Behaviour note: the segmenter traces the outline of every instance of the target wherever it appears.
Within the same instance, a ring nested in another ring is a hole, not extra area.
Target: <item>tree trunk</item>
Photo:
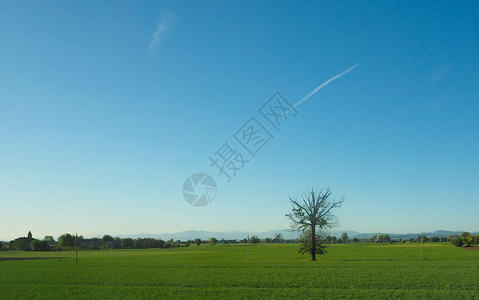
[[[315,226],[312,226],[311,229],[311,240],[312,244],[311,249],[311,259],[312,261],[316,261],[316,241]]]

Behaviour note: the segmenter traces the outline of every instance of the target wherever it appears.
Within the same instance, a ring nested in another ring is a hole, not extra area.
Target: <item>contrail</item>
[[[312,96],[319,91],[319,90],[335,80],[347,74],[353,70],[359,65],[357,64],[355,64],[344,71],[334,76],[326,81],[320,85],[299,101],[293,106],[294,108],[301,104],[303,102],[310,98]]]

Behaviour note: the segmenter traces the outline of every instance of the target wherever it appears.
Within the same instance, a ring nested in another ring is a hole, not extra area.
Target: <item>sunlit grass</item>
[[[325,298],[333,299],[344,298],[441,298],[446,299],[469,298],[479,298],[479,251],[467,251],[445,244],[425,243],[423,255],[424,260],[420,260],[420,244],[401,244],[355,244],[333,245],[327,248],[328,254],[320,257],[318,262],[309,262],[309,257],[297,253],[298,246],[294,244],[277,245],[267,244],[251,246],[249,263],[246,245],[224,245],[168,249],[85,251],[79,252],[79,262],[75,263],[73,252],[1,252],[0,257],[58,257],[46,260],[0,261],[0,299],[39,298],[47,299],[74,298],[80,299],[157,298]]]

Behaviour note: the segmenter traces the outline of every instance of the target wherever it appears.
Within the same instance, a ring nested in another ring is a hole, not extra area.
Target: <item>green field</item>
[[[327,255],[319,256],[319,262],[310,262],[308,257],[297,253],[298,246],[294,244],[262,244],[251,247],[251,254],[249,263],[246,245],[220,245],[166,249],[79,251],[79,262],[75,263],[74,252],[0,252],[0,299],[53,299],[74,298],[78,299],[159,298],[275,298],[313,298],[342,299],[361,298],[365,299],[378,298],[479,299],[479,251],[456,248],[448,244],[431,243],[424,246],[424,260],[420,261],[420,244],[338,244],[329,246]],[[41,260],[4,260],[15,257],[55,257]]]

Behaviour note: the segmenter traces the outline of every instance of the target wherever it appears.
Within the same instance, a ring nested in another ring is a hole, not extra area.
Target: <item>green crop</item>
[[[420,244],[336,244],[328,247],[328,254],[320,256],[318,261],[310,262],[308,256],[297,253],[298,244],[260,244],[250,247],[251,255],[248,263],[247,245],[222,245],[167,249],[79,251],[79,263],[75,263],[74,252],[0,252],[0,299],[108,299],[209,298],[226,299],[277,298],[360,299],[422,298],[427,299],[479,299],[479,251],[459,249],[448,244],[426,243],[424,247],[424,260],[420,260]],[[14,258],[49,257],[49,259],[29,260],[8,260]]]

